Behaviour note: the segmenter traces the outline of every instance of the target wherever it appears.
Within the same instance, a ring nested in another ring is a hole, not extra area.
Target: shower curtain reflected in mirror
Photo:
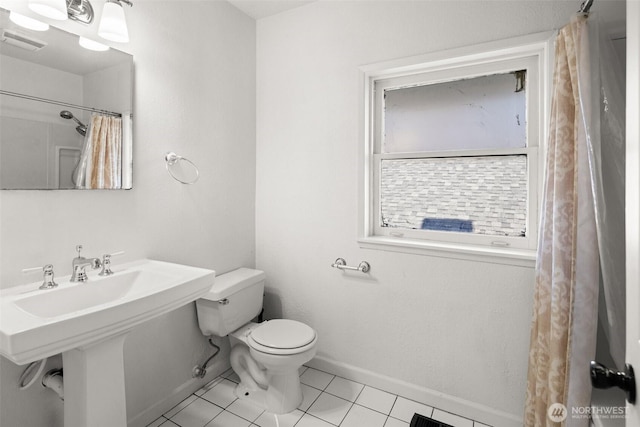
[[[122,168],[122,118],[103,115],[93,114],[83,146],[79,163],[74,176],[77,189],[117,189],[122,188],[121,176]]]

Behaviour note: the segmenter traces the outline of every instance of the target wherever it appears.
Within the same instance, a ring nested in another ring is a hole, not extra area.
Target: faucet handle
[[[114,274],[114,273],[111,269],[111,257],[121,255],[125,253],[124,251],[119,251],[109,254],[104,254],[102,260],[102,269],[100,273],[98,274],[101,276],[108,276]]]
[[[23,273],[30,273],[35,271],[42,270],[43,272],[43,284],[38,288],[42,290],[45,289],[51,289],[57,287],[58,285],[54,280],[54,272],[52,264],[47,264],[43,267],[39,267],[27,268],[22,270]]]
[[[39,266],[38,267],[26,268],[21,270],[22,273],[26,274],[31,273],[37,271],[43,271],[46,266],[45,267]]]
[[[81,252],[83,248],[83,246],[81,245],[76,245],[76,248],[75,248],[78,254],[78,258],[81,258]]]
[[[58,285],[54,280],[54,273],[53,266],[52,264],[48,264],[43,267],[44,275],[43,284],[38,288],[41,289],[49,289],[57,287]]]

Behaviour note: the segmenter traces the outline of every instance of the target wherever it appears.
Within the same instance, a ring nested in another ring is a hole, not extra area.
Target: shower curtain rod
[[[32,100],[50,104],[59,105],[65,107],[78,109],[112,116],[117,117],[122,117],[122,114],[105,110],[98,109],[94,108],[81,106],[69,103],[47,99],[19,93],[12,92],[4,90],[0,90],[0,94],[5,95],[11,96],[23,99]]]

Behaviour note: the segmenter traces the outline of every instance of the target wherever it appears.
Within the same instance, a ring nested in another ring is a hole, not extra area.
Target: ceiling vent
[[[27,36],[23,34],[10,30],[2,29],[1,41],[14,46],[30,51],[37,51],[45,47],[47,43]]]

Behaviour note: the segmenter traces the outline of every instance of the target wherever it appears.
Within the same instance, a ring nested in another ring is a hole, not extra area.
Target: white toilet
[[[269,412],[279,414],[291,412],[299,406],[302,401],[302,394],[298,372],[300,367],[316,355],[317,334],[312,328],[303,323],[291,320],[279,319],[258,323],[249,322],[262,311],[265,273],[261,271],[245,268],[241,268],[215,278],[214,284],[207,294],[196,301],[198,320],[201,331],[206,336],[229,336],[232,348],[230,358],[232,367],[242,381],[236,388],[237,397],[250,399],[263,407]]]

